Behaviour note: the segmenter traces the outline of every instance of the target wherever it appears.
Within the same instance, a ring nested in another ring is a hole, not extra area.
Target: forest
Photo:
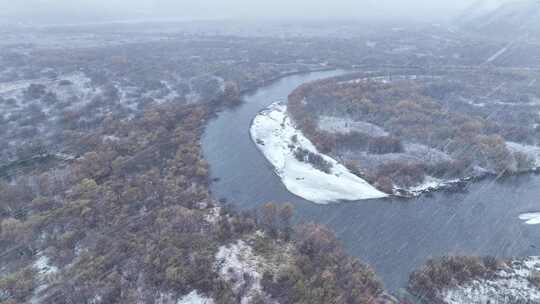
[[[394,187],[408,188],[421,185],[428,176],[445,180],[490,174],[505,175],[536,169],[537,155],[519,147],[533,147],[537,142],[539,116],[532,114],[539,110],[538,93],[531,88],[521,90],[518,96],[514,92],[537,77],[534,72],[518,72],[499,69],[481,68],[477,71],[459,72],[435,72],[425,77],[409,74],[402,76],[367,76],[362,73],[318,81],[298,87],[289,97],[288,110],[302,131],[311,139],[321,152],[330,154],[342,160],[350,169],[378,186],[381,190],[391,193]],[[496,97],[486,98],[492,89],[487,83],[504,83]],[[337,131],[337,124],[349,129],[344,132]],[[375,134],[374,129],[381,129],[384,134]]]
[[[296,227],[291,226],[292,206],[282,210],[271,203],[258,212],[236,212],[214,200],[208,191],[208,166],[201,156],[199,137],[211,111],[207,105],[187,106],[169,104],[147,109],[141,119],[124,122],[109,120],[97,130],[80,137],[73,144],[80,148],[81,157],[68,164],[36,175],[18,177],[14,182],[1,182],[1,220],[2,270],[12,272],[0,280],[2,303],[20,303],[38,296],[43,303],[83,303],[91,299],[99,299],[99,303],[132,303],[137,300],[149,303],[158,297],[158,293],[172,292],[179,296],[194,289],[211,296],[219,303],[236,303],[243,293],[233,291],[230,283],[220,279],[211,266],[219,246],[262,230],[267,239],[259,250],[264,254],[271,254],[273,242],[285,242],[294,245],[289,263],[264,274],[264,290],[284,303],[327,303],[327,299],[341,298],[340,303],[364,303],[382,294],[381,284],[370,269],[344,253],[331,232],[314,224]],[[61,271],[41,279],[46,280],[46,289],[40,290],[40,277],[29,263],[42,253]],[[217,219],[210,221],[206,217],[214,208],[220,208]]]
[[[208,120],[225,108],[238,106],[241,93],[291,72],[321,68],[316,64],[277,63],[273,65],[256,63],[269,58],[258,50],[254,63],[246,61],[241,74],[234,71],[239,67],[225,60],[227,52],[216,52],[225,45],[204,40],[156,44],[141,43],[128,46],[101,47],[68,51],[33,49],[34,56],[26,56],[4,49],[3,61],[16,66],[6,68],[3,75],[12,81],[0,89],[2,136],[9,144],[3,146],[0,187],[0,303],[174,303],[194,290],[220,304],[248,301],[254,303],[312,303],[374,303],[385,296],[382,284],[372,269],[346,254],[333,232],[317,224],[292,224],[293,206],[280,207],[270,203],[260,210],[240,211],[215,199],[209,191],[209,166],[202,156],[200,139]],[[246,242],[265,266],[260,270],[260,284],[252,277],[258,274],[223,275],[233,270],[222,269],[216,258],[226,247],[240,240]],[[199,53],[206,61],[179,68],[183,54],[170,57],[180,44],[190,46],[183,51],[188,54]],[[275,266],[269,261],[288,247],[283,261]],[[55,70],[45,70],[51,75],[43,75],[44,67],[55,65]],[[267,55],[279,59],[279,53]],[[210,76],[201,71],[212,71]]]

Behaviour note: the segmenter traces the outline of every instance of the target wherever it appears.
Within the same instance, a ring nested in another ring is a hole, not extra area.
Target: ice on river
[[[532,213],[524,213],[519,216],[519,219],[525,221],[525,224],[532,225],[536,225],[540,224],[540,212],[536,212]]]

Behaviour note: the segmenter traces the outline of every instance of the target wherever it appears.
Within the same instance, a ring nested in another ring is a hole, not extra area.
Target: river
[[[338,71],[327,71],[286,77],[243,97],[245,102],[239,107],[221,112],[208,125],[202,140],[204,154],[210,165],[212,178],[217,180],[211,184],[212,194],[219,199],[225,199],[242,209],[253,209],[267,202],[294,203],[297,222],[320,222],[333,229],[349,253],[372,266],[390,291],[396,291],[405,286],[410,273],[430,258],[451,254],[505,257],[540,255],[540,225],[526,225],[518,217],[521,213],[540,210],[540,176],[532,174],[509,177],[499,181],[487,179],[467,186],[462,192],[438,192],[411,199],[392,198],[327,205],[318,205],[304,200],[289,193],[274,173],[271,166],[249,138],[250,123],[257,113],[275,101],[284,101],[290,92],[303,83],[318,79],[343,74]]]

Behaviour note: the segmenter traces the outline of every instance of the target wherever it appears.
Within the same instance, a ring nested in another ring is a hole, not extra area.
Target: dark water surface
[[[411,200],[403,199],[383,199],[328,205],[318,205],[304,200],[289,193],[272,170],[271,166],[252,142],[249,136],[250,123],[257,113],[273,102],[286,100],[289,93],[302,83],[343,73],[334,71],[291,76],[246,96],[244,104],[235,109],[222,112],[208,126],[202,141],[204,153],[211,166],[211,176],[220,180],[213,183],[211,189],[217,199],[225,198],[242,209],[251,209],[270,201],[278,203],[289,202],[294,203],[298,221],[313,221],[327,225],[335,231],[349,252],[374,267],[387,288],[394,291],[405,286],[409,274],[429,258],[451,254],[474,255],[491,255],[501,257],[540,255],[540,226],[525,225],[518,217],[520,213],[540,210],[540,176],[531,174],[507,178],[501,181],[485,180],[468,186],[463,192],[455,193],[439,192]]]

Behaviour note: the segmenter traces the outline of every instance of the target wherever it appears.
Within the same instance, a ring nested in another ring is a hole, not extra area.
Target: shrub
[[[324,159],[321,155],[312,152],[305,149],[299,148],[295,148],[294,154],[296,159],[302,162],[310,163],[316,169],[328,174],[330,173],[332,168],[332,164]]]
[[[46,92],[46,88],[44,85],[40,84],[30,84],[30,85],[23,93],[24,99],[28,101],[31,100],[37,99],[44,95]]]
[[[294,238],[296,251],[292,264],[274,274],[268,272],[264,273],[261,282],[264,291],[270,295],[278,302],[283,304],[302,303],[318,304],[339,303],[359,304],[364,303],[375,303],[382,291],[382,286],[371,269],[354,259],[347,256],[333,233],[324,227],[314,224],[308,224],[297,227]]]
[[[352,173],[360,177],[363,175],[360,169],[358,162],[353,160],[345,160],[344,162],[344,166]]]
[[[13,301],[16,303],[21,303],[26,301],[30,297],[36,286],[35,285],[34,279],[37,275],[36,271],[31,268],[25,268],[15,273],[1,278],[0,281],[0,302],[5,303],[2,301]]]
[[[414,294],[423,298],[434,300],[442,289],[460,285],[468,281],[479,278],[486,278],[492,275],[499,269],[500,263],[493,258],[468,257],[454,256],[449,256],[436,260],[429,260],[421,269],[414,272],[410,275],[408,289]]]
[[[338,137],[334,134],[332,134],[327,132],[313,131],[308,132],[310,133],[306,133],[313,142],[317,149],[323,153],[330,153],[335,150],[338,145]]]
[[[61,86],[69,86],[73,84],[71,81],[67,80],[63,80],[59,81],[58,85]]]
[[[525,153],[521,152],[514,152],[513,155],[516,162],[517,171],[525,171],[533,169],[535,166],[535,160],[531,157]]]
[[[386,193],[390,193],[389,194],[393,193],[394,186],[392,181],[389,177],[385,176],[380,176],[375,182],[375,186],[380,190]]]
[[[404,152],[404,148],[400,140],[394,137],[388,136],[386,137],[374,137],[369,140],[368,151],[369,153],[378,154],[400,153]]]
[[[392,162],[381,165],[375,175],[375,180],[378,181],[384,178],[388,178],[395,184],[402,187],[411,187],[419,184],[423,182],[425,178],[425,170],[422,165],[416,164],[407,164],[396,162]]]
[[[498,173],[513,172],[517,169],[513,165],[511,152],[507,149],[506,144],[503,138],[499,136],[483,136],[478,138],[477,144],[475,150],[484,158],[482,165],[486,168],[493,170]]]
[[[465,175],[467,170],[469,167],[469,163],[464,160],[454,160],[450,161],[445,161],[437,163],[427,167],[426,173],[432,176],[439,178],[452,178],[459,177]]]
[[[369,146],[370,138],[371,137],[366,134],[362,133],[353,131],[348,133],[343,134],[339,134],[336,140],[338,144],[336,145],[349,147],[355,149],[364,149],[368,147]]]

